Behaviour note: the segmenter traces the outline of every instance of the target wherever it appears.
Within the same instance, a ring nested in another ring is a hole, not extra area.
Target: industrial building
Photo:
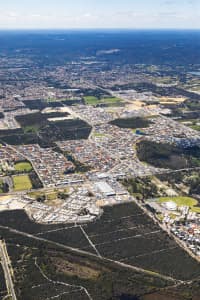
[[[108,197],[108,196],[112,196],[116,195],[116,193],[110,185],[106,182],[99,182],[95,184],[95,185],[100,192],[104,194],[104,195]]]

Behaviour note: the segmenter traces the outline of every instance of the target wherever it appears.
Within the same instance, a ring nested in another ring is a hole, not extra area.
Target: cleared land
[[[162,104],[177,104],[182,103],[187,99],[184,97],[160,97],[159,99]]]
[[[17,191],[28,190],[32,188],[32,184],[30,179],[28,175],[20,175],[18,176],[13,176],[14,190]]]

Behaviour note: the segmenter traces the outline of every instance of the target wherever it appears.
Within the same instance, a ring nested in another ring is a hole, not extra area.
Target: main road
[[[12,278],[10,262],[8,257],[5,243],[1,240],[0,241],[0,252],[1,262],[4,272],[6,283],[8,294],[11,295],[12,299],[13,300],[17,300],[14,288],[14,286]]]

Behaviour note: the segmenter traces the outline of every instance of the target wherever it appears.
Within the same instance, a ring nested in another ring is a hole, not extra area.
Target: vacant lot
[[[32,188],[32,184],[30,179],[28,175],[20,175],[18,176],[13,176],[14,190],[17,191],[28,190]]]

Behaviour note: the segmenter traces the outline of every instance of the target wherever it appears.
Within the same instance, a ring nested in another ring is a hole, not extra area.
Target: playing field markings
[[[91,241],[89,237],[82,227],[83,226],[79,226],[82,232],[88,241],[89,243],[95,251],[99,257],[102,257],[98,250],[96,248],[92,241]]]

